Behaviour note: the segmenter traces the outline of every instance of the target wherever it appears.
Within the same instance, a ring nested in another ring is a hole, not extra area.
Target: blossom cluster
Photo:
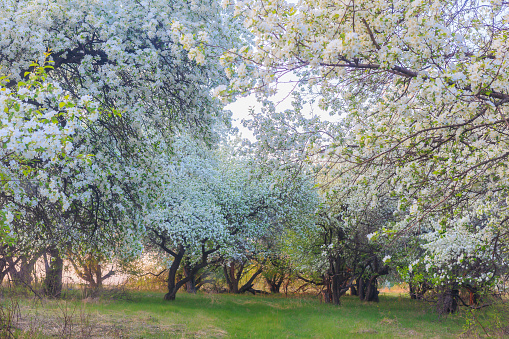
[[[509,42],[508,37],[509,7],[501,1],[471,1],[467,9],[458,1],[358,1],[354,3],[304,0],[296,2],[257,0],[250,1],[224,2],[225,6],[232,8],[255,38],[254,44],[224,52],[222,61],[239,85],[218,89],[219,97],[250,90],[269,96],[276,90],[284,75],[293,72],[298,79],[296,85],[300,93],[294,97],[294,110],[279,112],[269,105],[248,124],[254,128],[259,151],[287,162],[310,162],[330,178],[323,185],[344,193],[337,197],[347,197],[349,188],[364,184],[365,207],[381,196],[389,196],[398,201],[393,223],[382,232],[389,238],[399,237],[416,245],[415,253],[426,252],[429,263],[441,281],[459,281],[466,277],[486,283],[490,273],[508,270],[505,263],[500,271],[486,265],[478,266],[482,274],[472,276],[465,270],[447,269],[461,254],[485,263],[495,259],[487,254],[492,252],[501,264],[507,262],[508,172],[509,59]],[[302,115],[302,102],[318,95],[321,109],[339,117],[334,123]],[[456,221],[467,214],[483,223],[462,232]],[[410,234],[418,238],[410,241]],[[458,244],[471,244],[465,248]]]

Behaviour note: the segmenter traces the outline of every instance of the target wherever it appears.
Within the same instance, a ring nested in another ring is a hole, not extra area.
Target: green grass
[[[179,293],[175,301],[169,302],[162,300],[163,294],[146,292],[135,294],[134,301],[106,301],[96,300],[88,303],[78,302],[46,301],[42,304],[31,302],[23,302],[22,313],[26,316],[27,311],[36,314],[48,324],[54,321],[44,333],[55,335],[57,327],[62,325],[65,311],[68,315],[74,312],[75,321],[73,337],[79,337],[79,322],[85,322],[94,337],[171,338],[334,338],[353,338],[436,337],[440,338],[457,337],[462,331],[464,320],[459,316],[450,316],[445,319],[440,319],[425,302],[411,300],[406,297],[381,295],[380,303],[360,302],[356,297],[343,297],[341,307],[325,304],[313,297],[294,297],[290,298],[269,296],[201,294],[193,295]],[[54,331],[49,330],[53,326]]]

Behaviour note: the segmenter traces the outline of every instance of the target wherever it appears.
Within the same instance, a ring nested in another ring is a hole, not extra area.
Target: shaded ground
[[[267,296],[202,294],[195,295],[179,294],[176,301],[170,302],[162,300],[163,295],[158,293],[137,293],[132,300],[117,300],[87,299],[80,301],[66,301],[25,299],[19,300],[20,317],[16,323],[20,335],[31,338],[179,338],[363,338],[397,337],[445,338],[456,337],[462,333],[465,322],[461,316],[452,316],[442,320],[430,310],[430,306],[422,302],[396,296],[381,296],[381,303],[366,303],[352,297],[344,297],[340,307],[321,303],[312,297],[297,297],[291,298]]]

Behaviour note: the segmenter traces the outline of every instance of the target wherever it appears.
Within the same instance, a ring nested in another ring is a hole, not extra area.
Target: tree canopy
[[[91,258],[117,257],[130,258],[153,245],[172,257],[166,299],[174,299],[176,291],[203,268],[217,262],[230,263],[256,254],[298,267],[300,278],[327,286],[328,300],[339,304],[339,297],[353,286],[368,300],[377,300],[376,281],[393,267],[411,284],[425,284],[454,295],[460,286],[475,291],[492,286],[509,271],[509,166],[509,4],[505,0],[377,1],[256,0],[246,1],[137,1],[11,0],[0,4],[0,102],[2,150],[0,204],[5,256],[19,256],[31,241],[60,262],[65,253],[80,253]],[[236,145],[232,140],[230,112],[224,110],[224,104],[253,91],[266,105],[245,124],[254,130],[256,141]],[[293,84],[291,109],[281,112],[270,98],[289,77]],[[306,114],[303,106],[311,101],[333,116],[332,120]],[[183,263],[187,277],[177,282],[176,273]],[[445,310],[456,310],[450,297]],[[57,266],[48,277],[58,280]]]

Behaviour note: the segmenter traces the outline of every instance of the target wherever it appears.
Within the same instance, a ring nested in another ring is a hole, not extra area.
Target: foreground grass
[[[87,300],[83,301],[34,301],[24,300],[20,301],[21,317],[20,328],[32,338],[60,337],[133,338],[344,338],[417,337],[444,338],[457,337],[462,331],[463,319],[459,316],[451,316],[446,319],[439,319],[424,302],[415,301],[404,297],[382,295],[379,303],[360,302],[357,298],[345,296],[340,307],[322,303],[314,297],[295,297],[291,298],[268,296],[202,294],[192,295],[180,293],[175,301],[169,302],[162,300],[162,293],[136,293],[132,301]]]

